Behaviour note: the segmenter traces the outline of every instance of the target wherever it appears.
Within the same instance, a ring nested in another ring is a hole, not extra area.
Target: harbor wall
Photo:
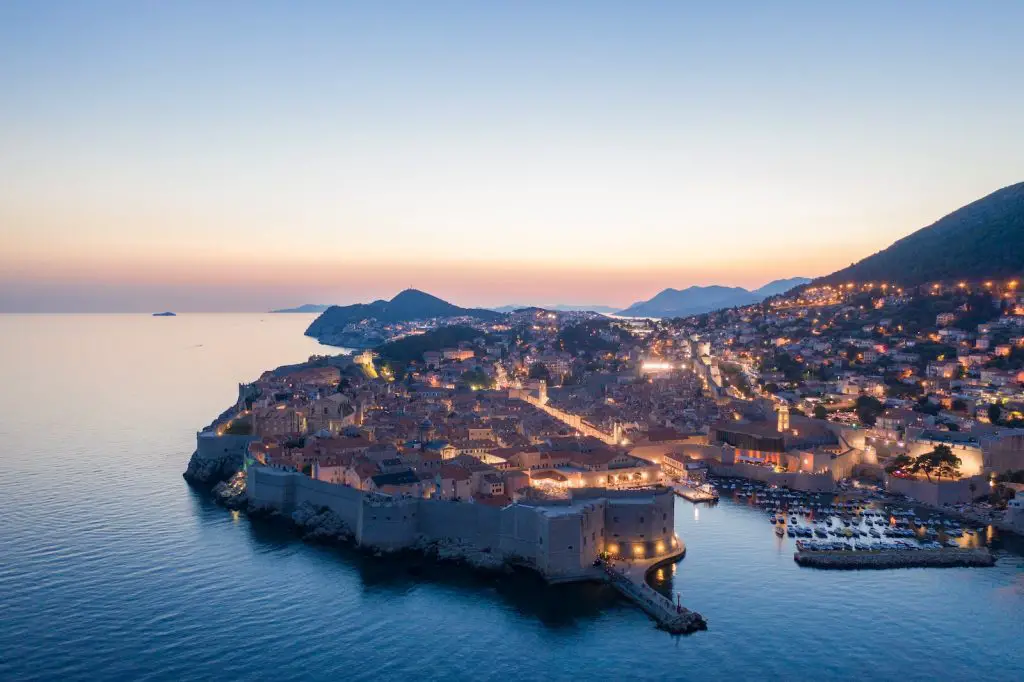
[[[729,465],[720,464],[713,460],[709,460],[710,472],[718,476],[745,478],[807,492],[833,492],[835,488],[835,483],[831,473],[820,474],[797,472],[790,472],[778,473],[771,469],[766,467],[740,462]]]

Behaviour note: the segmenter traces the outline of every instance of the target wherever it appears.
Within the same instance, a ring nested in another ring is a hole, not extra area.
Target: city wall
[[[501,508],[480,504],[431,499],[397,498],[365,492],[346,486],[315,480],[292,470],[254,465],[247,470],[247,493],[253,505],[275,508],[288,515],[303,503],[332,510],[352,531],[358,545],[392,551],[432,543],[484,554],[497,560],[515,559],[532,565],[549,578],[567,580],[589,577],[592,561],[605,549],[606,515],[615,546],[648,558],[659,556],[674,547],[673,514],[674,496],[669,492],[654,494],[647,505],[637,498],[653,494],[649,491],[582,491],[572,504],[537,506],[517,504]]]
[[[240,461],[247,453],[249,444],[258,437],[251,435],[241,435],[227,434],[219,435],[214,431],[202,431],[197,433],[197,447],[196,452],[198,457],[204,460],[213,461],[234,458]]]
[[[932,506],[941,506],[945,504],[956,504],[969,502],[976,497],[986,494],[990,491],[990,484],[988,478],[984,475],[980,475],[953,481],[930,482],[926,480],[908,479],[900,478],[887,475],[885,480],[886,488],[889,492],[901,494]],[[975,488],[972,492],[971,488],[972,483]]]

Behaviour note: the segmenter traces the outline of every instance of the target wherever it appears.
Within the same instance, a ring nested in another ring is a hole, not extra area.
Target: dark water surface
[[[664,574],[665,587],[708,618],[709,631],[674,639],[601,585],[546,588],[528,575],[498,582],[448,567],[374,561],[349,551],[306,546],[272,526],[258,525],[213,505],[179,477],[194,446],[194,433],[234,400],[237,384],[272,366],[300,360],[322,348],[300,334],[312,317],[304,315],[67,316],[0,316],[0,679],[124,680],[593,679],[933,679],[1020,678],[1024,665],[1024,561],[1007,542],[995,568],[841,572],[802,570],[792,561],[792,541],[775,538],[763,512],[729,501],[701,509],[679,500],[675,526],[690,548],[686,560]]]

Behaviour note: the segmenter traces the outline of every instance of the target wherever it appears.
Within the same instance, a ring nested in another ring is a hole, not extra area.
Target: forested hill
[[[1001,189],[957,210],[934,223],[907,236],[883,250],[831,275],[815,280],[814,284],[825,283],[888,281],[908,285],[917,285],[929,282],[959,279],[974,280],[1015,276],[1024,273],[1024,182]]]

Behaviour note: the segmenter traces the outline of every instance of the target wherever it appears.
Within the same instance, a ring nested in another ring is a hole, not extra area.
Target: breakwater
[[[801,566],[826,569],[879,569],[925,567],[988,567],[994,565],[995,560],[990,550],[983,548],[962,549],[954,548],[945,548],[932,550],[858,551],[799,551],[794,554],[794,561]]]
[[[688,634],[707,629],[707,623],[700,614],[672,603],[670,600],[643,582],[638,583],[631,580],[625,575],[612,569],[608,570],[609,579],[613,586],[654,619],[658,628],[673,634]]]

